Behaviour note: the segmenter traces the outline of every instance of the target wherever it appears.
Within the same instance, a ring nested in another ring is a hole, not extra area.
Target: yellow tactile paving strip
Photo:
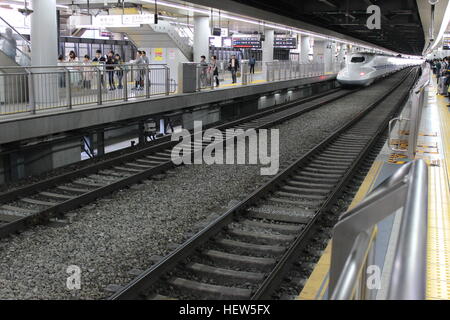
[[[450,175],[450,114],[446,105],[448,101],[442,97],[437,97],[437,107],[438,111],[440,126],[440,137],[442,141],[442,149],[440,153],[441,159],[438,166],[429,166],[429,195],[428,212],[429,216],[428,223],[427,269],[427,279],[426,298],[430,300],[450,300],[450,193],[449,189]],[[430,93],[434,92],[430,90]]]
[[[299,300],[322,300],[328,286],[329,277],[328,279],[330,265],[332,242],[330,240],[324,252],[309,278],[303,289],[297,298]],[[383,161],[375,161],[372,166],[349,207],[350,210],[355,206],[371,191],[383,165]]]

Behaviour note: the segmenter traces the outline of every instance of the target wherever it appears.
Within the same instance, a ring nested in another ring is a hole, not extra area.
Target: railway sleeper
[[[20,201],[31,204],[35,205],[39,205],[52,207],[58,204],[58,202],[53,202],[40,200],[24,197],[26,198],[20,198],[19,201]]]
[[[347,170],[345,169],[328,169],[316,168],[308,166],[309,167],[304,167],[303,170],[307,172],[319,173],[332,174],[341,174],[341,175]]]
[[[35,210],[27,208],[23,208],[15,206],[5,204],[0,207],[0,209],[10,212],[14,213],[15,212],[22,214],[26,214],[27,215],[32,214],[37,212],[37,210]]]
[[[298,191],[300,187],[309,188],[326,188],[330,189],[334,187],[335,184],[329,183],[319,183],[309,182],[305,182],[294,180],[288,180],[287,182],[286,180],[287,188],[286,190],[293,191]]]
[[[248,226],[262,228],[267,229],[271,229],[277,231],[281,233],[290,234],[296,234],[301,231],[302,228],[301,225],[291,224],[269,223],[264,222],[256,220],[244,219],[239,222],[241,223]]]
[[[50,192],[40,192],[39,195],[58,200],[68,200],[73,198],[76,196],[70,196],[65,194],[61,194]]]
[[[231,253],[214,250],[207,250],[202,252],[202,255],[214,262],[217,263],[232,267],[237,267],[241,268],[244,266],[249,269],[255,268],[259,270],[270,271],[276,263],[276,260],[272,258],[258,257],[251,256],[247,255],[242,255]]]
[[[252,291],[249,289],[230,287],[208,284],[181,278],[172,278],[167,282],[171,285],[177,288],[188,295],[194,293],[198,294],[203,297],[208,298],[236,300],[243,300],[251,298]]]
[[[348,169],[348,166],[346,165],[341,165],[332,163],[324,164],[314,161],[310,163],[309,162],[308,167],[322,169],[327,169],[344,170]]]
[[[252,209],[248,211],[248,216],[254,218],[262,219],[266,220],[270,220],[278,222],[285,222],[290,223],[305,224],[309,222],[311,218],[309,214],[308,213],[295,215],[279,213],[275,213],[255,211]],[[282,209],[279,210],[282,211]]]
[[[189,263],[186,267],[187,270],[196,274],[200,276],[205,276],[209,278],[212,278],[219,282],[225,282],[235,284],[239,284],[243,281],[247,282],[258,283],[264,279],[265,275],[264,273],[251,272],[220,268],[207,265],[199,263]]]
[[[352,163],[352,159],[346,159],[338,158],[322,154],[321,154],[312,160],[312,162],[321,163],[319,162],[332,163],[338,163],[342,165],[348,165],[348,166]]]
[[[342,174],[321,173],[319,173],[304,171],[302,170],[299,174],[300,176],[304,176],[308,177],[324,179],[325,180],[335,178],[333,179],[338,179],[342,177]]]
[[[274,234],[255,231],[251,231],[239,229],[234,227],[227,229],[227,233],[234,238],[247,239],[254,242],[284,243],[288,242],[292,242],[295,238],[295,236],[290,235],[278,234]]]
[[[19,215],[10,214],[6,213],[0,213],[0,222],[5,223],[9,223],[17,220],[23,217]]]
[[[162,162],[151,160],[141,159],[137,159],[134,161],[141,163],[147,164],[153,167],[162,164]]]
[[[338,154],[325,151],[321,153],[320,156],[327,157],[335,159],[349,160],[353,160],[355,158],[356,154],[355,155],[342,153]]]
[[[225,249],[232,250],[240,254],[247,255],[261,254],[265,255],[269,254],[280,255],[287,249],[283,246],[277,245],[257,244],[245,242],[229,239],[220,238],[215,240],[215,244]]]
[[[115,166],[114,169],[115,170],[122,172],[135,173],[137,173],[143,171],[143,169],[137,169],[131,168],[120,166]]]
[[[81,194],[89,192],[89,190],[87,189],[76,188],[67,186],[57,186],[56,188],[64,191],[76,193],[80,193]]]
[[[327,175],[322,175],[321,177],[317,177],[309,175],[308,176],[302,175],[301,173],[291,176],[292,180],[296,181],[310,183],[308,182],[321,184],[324,183],[331,184],[335,185],[338,181],[339,180],[338,178],[330,177]]]

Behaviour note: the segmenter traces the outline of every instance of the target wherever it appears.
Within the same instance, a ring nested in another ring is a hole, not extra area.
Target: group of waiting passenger
[[[201,57],[200,66],[201,70],[200,75],[200,82],[202,87],[211,86],[215,85],[217,88],[219,85],[219,68],[217,58],[215,55],[211,56],[209,64],[206,60],[206,58],[203,54]],[[232,82],[233,84],[237,82],[237,75],[240,69],[240,62],[237,58],[236,55],[232,55],[228,62],[227,70],[231,72]],[[249,61],[250,73],[254,73],[255,68],[256,60],[253,55]]]
[[[450,57],[446,57],[442,59],[438,59],[430,60],[428,62],[433,71],[433,74],[436,75],[437,80],[438,84],[438,92],[439,94],[447,96],[448,94],[448,89],[450,82]]]
[[[71,73],[75,79],[71,79],[71,83],[81,83],[81,86],[85,89],[91,89],[93,80],[95,79],[97,72],[100,72],[100,78],[101,86],[105,88],[105,83],[104,74],[107,73],[109,89],[111,91],[123,89],[124,62],[121,56],[113,51],[109,51],[107,55],[102,54],[101,50],[97,50],[95,56],[91,61],[90,55],[85,55],[81,62],[74,51],[70,51],[67,60],[62,54],[58,58],[58,65],[69,67],[74,70],[81,72],[77,73]],[[139,50],[136,55],[136,59],[129,62],[137,66],[135,73],[135,85],[131,90],[143,90],[144,88],[145,71],[142,67],[142,65],[148,65],[150,62],[145,51]],[[65,79],[62,75],[60,78],[60,87],[65,87]],[[98,71],[92,68],[94,66],[103,66]],[[116,86],[116,77],[118,85]]]

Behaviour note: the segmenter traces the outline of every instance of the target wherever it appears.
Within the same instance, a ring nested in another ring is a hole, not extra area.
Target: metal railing
[[[376,224],[401,208],[401,220],[392,267],[389,271],[390,277],[390,282],[387,294],[387,300],[417,300],[425,298],[427,229],[428,179],[427,164],[422,160],[416,160],[403,166],[367,196],[364,200],[351,210],[344,214],[334,229],[332,244],[329,293],[330,299],[337,300],[366,300],[375,299],[375,294],[379,288],[369,286],[367,282],[374,260],[376,241]]]
[[[430,70],[428,65],[424,64],[422,67],[422,75],[415,87],[411,90],[409,98],[402,114],[402,116],[391,119],[389,123],[389,141],[388,145],[391,150],[395,152],[404,152],[410,158],[414,158],[416,153],[419,130],[422,112],[425,100],[425,89],[428,85],[430,80]],[[394,128],[397,123],[397,129],[394,133]]]
[[[325,73],[325,67],[323,63],[301,63],[293,61],[275,61],[271,62],[266,62],[265,65],[266,80],[269,82],[276,81],[288,80],[301,78],[324,75]]]
[[[147,98],[157,95],[168,95],[176,91],[175,84],[170,78],[170,69],[165,65],[141,64],[126,64],[112,65],[85,63],[62,63],[57,66],[35,67],[0,67],[0,115],[28,112],[35,113],[41,110],[60,108],[71,108],[78,105],[99,104],[115,101],[127,101],[132,99]]]
[[[30,41],[21,34],[15,27],[8,23],[5,19],[0,16],[0,50],[3,52],[18,64],[22,66],[29,66],[31,63],[31,59],[30,55],[31,49],[31,45]],[[14,43],[6,43],[9,41],[5,38],[7,29],[11,29],[13,39],[15,40]]]
[[[294,61],[281,61],[265,62],[257,61],[253,73],[249,64],[249,60],[240,60],[240,67],[236,74],[236,84],[246,85],[250,84],[257,80],[269,82],[290,80],[315,76],[326,75],[324,63],[301,63]],[[232,82],[232,73],[228,69],[228,61],[217,61],[217,65],[219,74],[217,77],[213,75],[209,64],[205,65],[197,64],[196,79],[197,84],[196,91],[214,88],[216,85],[216,77],[219,79],[219,83]],[[340,70],[340,65],[333,65],[329,72],[336,73]]]

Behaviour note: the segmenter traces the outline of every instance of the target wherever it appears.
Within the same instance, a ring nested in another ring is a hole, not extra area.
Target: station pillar
[[[303,63],[308,63],[309,61],[310,43],[310,37],[308,36],[301,36],[301,44],[300,51],[301,57],[300,61]]]
[[[324,59],[325,47],[326,43],[324,42],[326,41],[314,39],[313,52],[313,62],[316,63],[324,63]]]
[[[348,52],[348,45],[346,44],[341,44],[338,56],[338,63],[340,64],[341,68],[343,67],[345,63],[346,55]]]
[[[209,61],[209,48],[210,26],[210,20],[209,16],[201,15],[194,15],[194,37],[193,56],[194,54],[193,61],[196,62],[200,62],[201,58],[200,58],[203,54]]]
[[[32,5],[33,11],[31,15],[31,65],[35,67],[38,66],[53,66],[57,64],[58,46],[56,0],[48,0],[44,1],[33,1]],[[35,69],[35,71],[42,73],[33,75],[34,89],[34,93],[33,97],[37,107],[51,107],[53,103],[57,102],[59,97],[58,86],[58,75],[54,72],[57,70],[45,68],[47,69]]]
[[[333,65],[335,53],[335,43],[334,43],[331,41],[325,41],[324,48],[324,67],[325,73],[332,72],[333,70]]]
[[[267,29],[269,30],[265,30],[265,39],[262,44],[262,52],[263,70],[263,74],[266,75],[267,73],[267,67],[266,62],[272,62],[274,59],[274,55],[273,57],[274,51],[274,30],[272,29]]]

